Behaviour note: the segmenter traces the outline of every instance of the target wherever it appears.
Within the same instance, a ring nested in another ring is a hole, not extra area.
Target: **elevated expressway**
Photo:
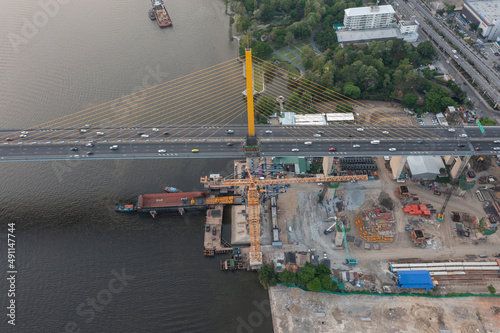
[[[89,129],[85,134],[76,129],[28,130],[26,136],[21,139],[19,130],[0,130],[1,137],[11,137],[13,141],[4,141],[0,146],[0,161],[38,161],[83,159],[87,160],[104,159],[198,158],[244,158],[243,146],[247,132],[247,125],[232,125],[227,127],[209,126],[181,126],[161,128],[154,132],[152,128],[109,128]],[[266,156],[390,156],[431,155],[449,156],[494,155],[500,154],[500,126],[486,127],[484,136],[476,126],[455,127],[453,132],[449,131],[450,127],[411,126],[405,127],[357,126],[353,125],[333,126],[279,126],[266,125],[256,126],[255,131],[261,145],[261,155]],[[111,145],[118,145],[118,150],[110,150]],[[373,140],[379,140],[381,144],[369,144]],[[93,142],[93,147],[86,147],[89,142]],[[143,137],[137,133],[146,133],[147,137]],[[102,131],[103,136],[95,135]]]

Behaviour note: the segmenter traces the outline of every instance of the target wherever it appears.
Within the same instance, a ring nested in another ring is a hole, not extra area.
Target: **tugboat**
[[[132,204],[128,205],[123,205],[119,206],[114,210],[117,212],[135,212],[136,210],[136,206]]]
[[[164,5],[163,0],[151,0],[152,10],[154,13],[157,22],[160,27],[167,27],[172,25],[172,22],[170,17]]]
[[[174,187],[168,187],[168,186],[164,188],[165,192],[170,193],[181,193],[182,191]]]
[[[155,14],[154,13],[152,9],[148,11],[148,13],[151,20],[156,20]]]

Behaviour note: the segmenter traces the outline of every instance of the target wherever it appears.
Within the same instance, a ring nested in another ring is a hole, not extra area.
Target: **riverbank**
[[[404,296],[343,295],[307,292],[297,288],[289,288],[282,286],[276,286],[269,289],[270,303],[274,329],[274,333],[311,332],[334,332],[338,333],[347,332],[435,332],[443,331],[456,332],[499,332],[500,322],[500,306],[497,298],[489,297],[447,298],[435,298]]]

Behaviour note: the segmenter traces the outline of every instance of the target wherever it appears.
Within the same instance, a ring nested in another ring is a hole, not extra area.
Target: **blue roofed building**
[[[413,270],[409,271],[397,271],[398,279],[398,286],[402,288],[423,288],[427,291],[434,287],[430,273],[428,270]]]

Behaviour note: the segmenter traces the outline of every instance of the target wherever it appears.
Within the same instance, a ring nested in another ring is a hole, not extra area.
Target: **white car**
[[[293,147],[292,152],[299,152],[299,149],[298,148],[294,148]]]
[[[448,131],[451,132],[455,132],[455,129],[453,128],[449,128]]]
[[[500,150],[500,147],[494,147],[493,150]]]
[[[86,133],[87,131],[87,129],[80,129],[81,134],[82,133]]]
[[[110,150],[118,150],[118,146],[116,145],[114,145],[110,147]]]
[[[166,149],[160,149],[159,148],[158,153],[166,153],[167,152]]]
[[[312,142],[310,141],[308,141],[303,143],[306,145],[312,145]]]
[[[389,151],[396,151],[396,148],[389,148]]]
[[[364,128],[357,128],[357,131],[364,131]]]
[[[387,131],[382,131],[383,134],[389,134],[389,132]]]
[[[28,136],[25,134],[21,134],[20,136],[21,138],[25,138]]]
[[[314,134],[313,137],[319,138],[320,136],[321,138],[321,134]]]
[[[272,130],[266,130],[265,133],[268,134],[272,134]]]
[[[494,140],[496,141],[492,141],[495,143],[500,143],[500,140]]]
[[[154,132],[158,132],[160,130],[157,128],[152,128],[153,133]]]
[[[94,146],[93,143],[89,143],[91,142],[88,143],[84,146],[89,147],[93,147]]]
[[[141,137],[144,138],[149,138],[149,135],[147,134],[142,134]]]
[[[460,134],[459,137],[466,138],[467,138],[467,134]]]
[[[359,148],[361,146],[359,144],[355,144],[351,147],[355,148]]]
[[[27,134],[30,132],[26,131],[22,131],[21,134]]]
[[[105,134],[102,132],[97,132],[95,133],[99,136],[103,136]]]
[[[235,132],[232,130],[227,130],[226,133],[228,134],[232,134]]]

